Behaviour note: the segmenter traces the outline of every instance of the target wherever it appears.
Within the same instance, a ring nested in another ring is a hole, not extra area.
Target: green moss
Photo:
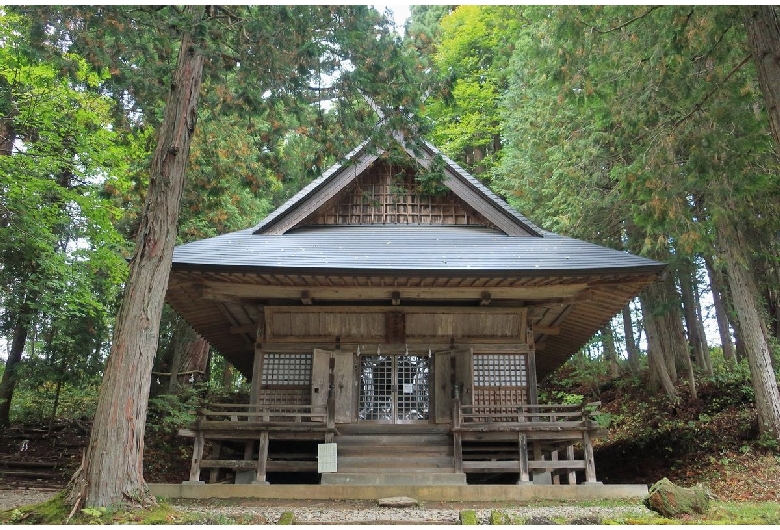
[[[293,512],[287,511],[282,513],[277,524],[280,525],[291,525],[295,524],[295,517]]]
[[[459,520],[461,525],[477,525],[478,522],[475,510],[462,510],[459,514]]]
[[[511,523],[509,516],[505,513],[499,510],[492,510],[490,514],[490,525],[507,525]]]
[[[0,523],[5,524],[57,525],[65,522],[70,511],[70,507],[65,498],[67,493],[63,491],[44,503],[24,506],[0,512]]]

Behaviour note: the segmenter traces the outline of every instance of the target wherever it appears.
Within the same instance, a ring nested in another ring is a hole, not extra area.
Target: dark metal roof
[[[448,168],[455,173],[461,179],[467,182],[479,193],[484,197],[493,203],[506,214],[515,220],[530,232],[536,235],[541,235],[545,232],[512,207],[473,176],[448,157],[432,144],[426,141],[424,144],[431,154],[435,156],[441,156]]]
[[[530,235],[540,236],[544,232],[528,219],[513,208],[478,180],[428,142],[423,142],[422,146],[429,156],[433,157],[440,156],[446,165],[445,170],[454,178],[461,182],[468,191],[464,193],[474,193],[481,197]],[[332,166],[319,177],[311,182],[254,227],[252,231],[259,234],[264,232],[297,208],[302,207],[305,200],[316,194],[330,181],[338,176],[341,171],[349,167],[360,158],[365,156],[378,157],[366,151],[370,141],[366,140],[347,155],[341,163],[337,163]],[[407,153],[424,166],[426,162],[407,148]]]
[[[458,274],[468,272],[487,274],[549,275],[554,274],[633,272],[658,272],[664,268],[664,264],[648,259],[579,240],[546,232],[540,237],[512,237],[490,228],[459,226],[399,225],[362,225],[358,226],[326,226],[299,228],[282,235],[255,234],[252,228],[178,246],[174,252],[173,269],[204,268],[232,270],[385,273],[389,272]]]

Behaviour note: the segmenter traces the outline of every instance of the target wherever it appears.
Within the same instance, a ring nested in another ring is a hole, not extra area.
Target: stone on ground
[[[681,487],[674,484],[665,477],[651,487],[645,501],[645,505],[650,509],[657,512],[665,517],[673,518],[685,515],[703,514],[708,511],[710,502],[709,493],[700,485],[689,488]]]
[[[383,507],[390,507],[399,508],[410,507],[414,507],[418,506],[418,501],[412,498],[406,497],[391,497],[387,498],[377,499],[378,506]]]

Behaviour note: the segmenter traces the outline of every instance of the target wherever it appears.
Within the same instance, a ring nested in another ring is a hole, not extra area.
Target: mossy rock
[[[505,513],[499,510],[492,510],[490,514],[490,525],[507,525],[511,523],[509,516]]]
[[[645,499],[645,506],[665,517],[673,518],[685,515],[706,514],[710,506],[710,495],[701,485],[689,488],[678,486],[674,484],[665,477],[651,487],[648,495]]]
[[[295,524],[295,517],[293,512],[289,511],[284,511],[280,516],[279,520],[277,524],[280,525],[291,525]]]
[[[475,525],[479,524],[475,510],[462,510],[459,514],[459,521],[461,525]]]

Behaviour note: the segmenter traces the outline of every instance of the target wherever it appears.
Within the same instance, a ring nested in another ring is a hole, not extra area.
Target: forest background
[[[568,371],[595,388],[609,380],[630,379],[673,405],[698,397],[700,386],[719,381],[747,391],[757,426],[754,443],[776,452],[780,438],[780,414],[776,362],[780,332],[780,180],[775,103],[764,85],[755,26],[767,16],[777,30],[777,12],[770,7],[757,13],[733,6],[413,6],[402,36],[387,15],[365,6],[234,6],[194,13],[176,6],[92,7],[5,6],[0,16],[0,328],[6,347],[0,392],[0,426],[61,418],[92,418],[118,328],[117,321],[139,235],[143,231],[157,156],[187,41],[205,64],[195,87],[201,101],[190,110],[192,134],[175,231],[177,244],[253,226],[366,137],[383,133],[365,95],[388,116],[387,127],[406,128],[423,135],[542,228],[666,262],[669,273],[630,304],[569,362]],[[155,421],[176,424],[197,397],[243,391],[247,382],[176,315],[165,307],[148,370],[142,368]],[[558,388],[547,397],[553,401],[582,399],[583,395]],[[705,332],[706,315],[714,315],[715,340]],[[769,43],[777,57],[780,38]]]

